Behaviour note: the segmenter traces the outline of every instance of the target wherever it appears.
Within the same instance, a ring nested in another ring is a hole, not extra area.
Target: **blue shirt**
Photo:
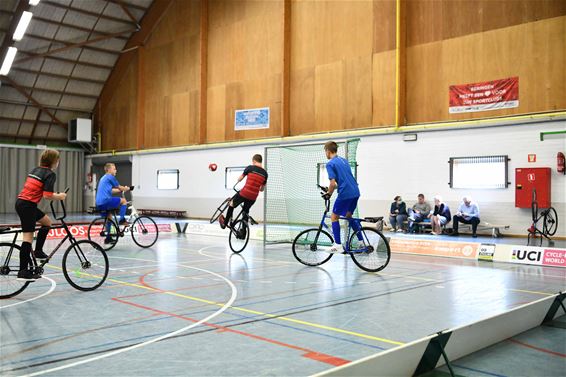
[[[100,180],[98,184],[96,195],[96,205],[103,205],[108,200],[113,197],[112,193],[112,189],[119,186],[117,179],[111,174],[105,174]]]
[[[329,161],[326,166],[328,176],[330,180],[334,179],[337,183],[338,189],[338,199],[351,199],[360,197],[360,193],[357,182],[352,173],[351,166],[345,158],[338,156],[336,156]]]
[[[462,213],[466,219],[467,218],[475,217],[479,218],[480,214],[479,212],[479,208],[477,204],[472,202],[469,207],[463,202],[462,202],[458,209],[458,211]]]

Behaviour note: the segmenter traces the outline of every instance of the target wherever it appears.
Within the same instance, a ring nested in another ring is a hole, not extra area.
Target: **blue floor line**
[[[508,376],[485,371],[473,368],[463,366],[454,364],[451,365],[458,368],[459,368],[476,372],[492,376],[499,377],[508,377]]]

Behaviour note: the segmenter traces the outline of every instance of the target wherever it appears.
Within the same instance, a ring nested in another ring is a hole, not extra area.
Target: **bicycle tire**
[[[103,250],[108,251],[112,249],[117,243],[120,236],[119,232],[119,228],[114,221],[115,220],[110,220],[104,217],[98,217],[92,221],[89,225],[88,232],[88,240],[97,243]],[[107,221],[110,222],[110,226],[109,237],[107,237]],[[104,243],[105,239],[109,239],[111,241],[108,243]]]
[[[13,245],[12,257],[15,251],[19,259],[19,254],[21,247],[18,245],[10,243],[0,243],[0,299],[7,299],[16,296],[25,290],[30,283],[30,281],[21,281],[17,280],[17,276],[19,269],[19,260],[18,261],[18,265],[10,264],[11,261],[16,259],[10,258],[6,267],[6,260],[9,251]]]
[[[295,258],[301,263],[308,266],[318,266],[323,264],[332,258],[333,254],[323,249],[331,247],[334,241],[332,236],[325,230],[317,228],[311,228],[303,231],[296,236],[292,245],[292,251]],[[315,259],[309,258],[314,257]]]
[[[76,289],[82,291],[91,291],[96,289],[102,285],[108,276],[109,264],[107,255],[103,248],[95,242],[87,240],[82,240],[77,242],[73,242],[67,249],[64,254],[62,264],[64,277],[71,286]]]
[[[229,245],[232,251],[237,254],[241,253],[246,247],[249,241],[250,234],[249,229],[247,222],[242,220],[237,220],[232,226],[230,230],[229,241]]]
[[[543,226],[543,233],[547,235],[548,236],[553,236],[556,232],[558,228],[558,216],[556,210],[552,207],[551,207],[544,211]]]
[[[538,203],[537,201],[533,201],[531,204],[531,208],[532,220],[535,225],[539,219],[538,218]]]
[[[219,217],[226,209],[230,202],[232,198],[226,198],[215,211],[210,219],[210,222],[211,224],[215,222]]]
[[[391,255],[391,250],[387,238],[380,232],[373,228],[367,227],[362,227],[359,231],[355,232],[351,235],[349,242],[349,252],[355,264],[364,271],[371,272],[377,272],[383,270],[389,263]],[[362,232],[362,241],[358,240],[358,233]],[[359,251],[366,248],[366,251]]]
[[[152,218],[148,216],[142,215],[137,218],[134,222],[130,228],[131,235],[134,242],[139,246],[143,248],[148,248],[154,245],[157,240],[159,235],[159,231],[158,227],[156,223]]]

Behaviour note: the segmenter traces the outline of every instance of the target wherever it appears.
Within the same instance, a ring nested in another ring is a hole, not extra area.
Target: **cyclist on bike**
[[[47,149],[41,154],[40,161],[40,166],[33,169],[27,176],[23,189],[19,194],[15,205],[15,209],[20,219],[23,236],[19,259],[20,263],[19,271],[17,276],[17,280],[34,281],[42,277],[29,268],[32,267],[32,244],[36,222],[40,223],[41,227],[37,235],[35,250],[33,252],[36,259],[46,259],[49,257],[42,250],[52,223],[51,219],[38,208],[38,204],[42,198],[50,200],[65,200],[66,193],[54,193],[54,186],[56,179],[56,175],[53,171],[59,166],[59,152],[55,150]]]
[[[360,193],[357,182],[352,173],[349,162],[344,158],[337,155],[338,145],[334,141],[330,141],[325,144],[324,148],[326,156],[329,161],[326,166],[327,171],[330,182],[327,193],[322,196],[328,201],[337,187],[338,192],[338,196],[334,204],[331,216],[332,228],[335,242],[327,252],[334,253],[343,253],[344,249],[341,243],[341,236],[339,220],[340,216],[351,218],[353,213],[356,209]],[[349,220],[350,225],[355,232],[359,231],[361,227],[358,221],[353,221]],[[357,233],[358,239],[362,238],[361,233]]]
[[[262,165],[262,156],[259,154],[255,154],[252,159],[252,165],[249,165],[238,179],[239,184],[246,176],[247,178],[245,185],[232,199],[229,204],[226,217],[222,215],[219,216],[219,222],[222,229],[225,229],[230,222],[234,209],[238,206],[243,203],[243,211],[246,215],[255,202],[260,191],[264,191],[265,186],[269,175]]]
[[[111,163],[106,163],[104,167],[106,173],[100,180],[97,187],[96,197],[96,201],[95,201],[97,209],[102,212],[106,211],[109,221],[112,217],[111,210],[119,208],[119,224],[127,223],[125,217],[127,208],[126,204],[127,202],[124,197],[114,197],[113,194],[115,194],[130,191],[130,187],[126,186],[121,186],[115,177],[117,172],[115,164]],[[104,243],[110,243],[111,239],[110,230],[111,224],[107,223],[107,234]]]

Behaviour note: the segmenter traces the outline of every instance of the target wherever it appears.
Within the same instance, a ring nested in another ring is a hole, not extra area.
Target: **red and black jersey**
[[[54,186],[56,179],[56,174],[50,169],[46,167],[35,167],[28,175],[23,189],[18,196],[19,199],[37,203],[44,197],[48,198],[52,196],[54,191]]]
[[[254,165],[250,165],[244,170],[243,175],[247,177],[246,183],[240,192],[240,195],[245,198],[251,200],[256,200],[260,192],[260,188],[266,184],[268,176],[268,174],[265,169]]]

